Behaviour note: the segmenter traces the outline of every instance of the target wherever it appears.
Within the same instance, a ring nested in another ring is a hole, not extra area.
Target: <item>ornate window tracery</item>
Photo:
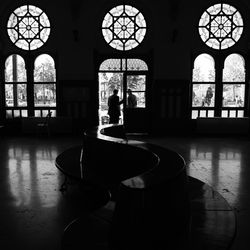
[[[201,38],[206,45],[217,50],[226,49],[234,45],[240,38],[242,34],[243,30],[243,20],[241,15],[238,10],[234,7],[228,4],[220,3],[221,4],[216,4],[208,8],[202,15],[199,22],[199,33]]]
[[[99,71],[147,71],[148,69],[148,67],[146,63],[142,60],[137,58],[119,59],[111,58],[113,59],[107,59],[101,63]]]
[[[42,46],[47,40],[49,36],[50,32],[50,23],[48,18],[46,14],[39,8],[35,6],[31,5],[25,5],[20,7],[13,11],[9,18],[7,25],[7,31],[11,41],[18,47],[24,50],[34,50]]]
[[[114,48],[118,50],[124,50],[122,51],[130,50],[138,46],[143,40],[146,33],[146,23],[144,18],[141,12],[135,8],[131,6],[127,5],[119,5],[108,12],[105,16],[102,25],[102,31],[104,38],[109,45]]]

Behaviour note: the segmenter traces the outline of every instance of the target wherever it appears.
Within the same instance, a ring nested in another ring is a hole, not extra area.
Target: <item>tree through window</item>
[[[195,58],[192,79],[192,118],[194,119],[198,117],[214,117],[215,95],[215,68],[214,61],[213,57],[208,54],[203,53]]]
[[[46,116],[47,112],[47,111],[52,109],[52,113],[54,117],[55,113],[56,101],[56,73],[55,68],[54,61],[52,57],[46,54],[45,54],[38,56],[35,61],[34,74],[34,100],[35,112],[35,116]]]
[[[222,112],[222,117],[244,117],[245,97],[245,63],[244,59],[241,55],[237,54],[231,54],[225,59],[223,73],[223,90],[222,107],[223,105]]]
[[[146,80],[148,68],[147,64],[143,60],[136,58],[123,58],[121,59],[115,58],[111,59],[108,59],[102,62],[99,69],[99,75],[98,73],[99,83],[99,124],[105,124],[109,122],[109,118],[107,113],[108,109],[107,103],[108,97],[112,94],[114,89],[118,89],[118,92],[120,99],[127,100],[126,94],[127,94],[129,88],[136,97],[137,99],[137,104],[136,108],[145,109],[146,105]],[[123,122],[123,108],[122,113],[120,122]]]
[[[243,57],[239,54],[234,53],[227,56],[224,61],[223,67],[219,67],[215,74],[215,62],[212,56],[204,53],[195,58],[194,64],[192,82],[192,119],[196,119],[198,117],[212,117],[216,116],[233,118],[240,117],[244,117],[246,108],[246,101],[247,85],[246,87],[245,61]],[[220,77],[216,77],[217,74]]]
[[[6,118],[10,118],[17,117],[27,116],[27,80],[25,64],[24,59],[20,55],[14,54],[6,58],[5,65],[5,98],[6,114]]]

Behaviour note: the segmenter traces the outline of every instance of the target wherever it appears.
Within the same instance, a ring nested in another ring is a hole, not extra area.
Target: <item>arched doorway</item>
[[[101,125],[109,123],[108,106],[108,97],[112,94],[114,89],[118,89],[118,93],[120,100],[124,101],[121,107],[121,116],[119,122],[120,124],[124,124],[128,130],[140,132],[139,131],[147,130],[147,123],[144,122],[148,119],[147,114],[147,89],[148,67],[146,63],[143,60],[135,58],[122,59],[112,58],[103,61],[100,66],[98,75],[99,87],[99,102],[98,109],[99,121],[99,125]],[[128,105],[128,90],[131,90],[131,92],[136,98],[136,104],[133,108]]]

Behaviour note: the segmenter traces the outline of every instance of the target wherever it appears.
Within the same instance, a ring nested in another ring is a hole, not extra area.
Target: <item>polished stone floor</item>
[[[250,227],[250,146],[250,139],[246,137],[242,137],[238,138],[218,137],[162,137],[161,136],[148,138],[148,137],[141,138],[145,141],[158,144],[162,146],[171,148],[182,155],[187,163],[188,174],[206,183],[221,194],[236,213],[236,236],[230,249],[233,250],[245,250],[250,249],[250,239],[249,235]]]
[[[62,193],[60,189],[64,177],[55,166],[55,158],[67,148],[81,144],[81,138],[65,136],[48,138],[30,137],[6,137],[1,137],[0,146],[0,204],[0,245],[7,249],[34,249],[59,250],[64,229],[68,223],[78,216],[79,212],[86,208],[88,204],[78,203],[79,197],[72,196],[70,192]],[[221,194],[235,211],[237,218],[237,232],[236,237],[231,247],[232,250],[246,250],[250,249],[249,225],[250,217],[250,142],[249,138],[228,138],[156,137],[140,137],[139,139],[171,148],[181,154],[186,161],[188,174],[206,183]]]

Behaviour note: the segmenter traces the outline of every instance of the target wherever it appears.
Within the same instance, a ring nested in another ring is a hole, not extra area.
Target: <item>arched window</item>
[[[244,117],[245,97],[245,60],[241,55],[237,54],[230,54],[225,60],[224,64],[223,75],[223,90],[222,107],[223,105],[222,113],[222,117]]]
[[[36,58],[34,65],[34,98],[35,116],[46,116],[48,112],[48,111],[52,111],[52,115],[55,116],[56,104],[56,73],[54,60],[50,55],[46,54],[42,54]]]
[[[244,28],[242,16],[236,8],[228,4],[220,3],[209,7],[202,15],[200,19],[198,28],[201,39],[206,45],[215,50],[214,54],[214,58],[206,54],[201,55],[195,59],[192,77],[192,91],[191,95],[192,101],[192,119],[199,117],[228,117],[233,118],[245,116],[247,110],[246,103],[248,99],[247,92],[248,86],[246,85],[245,62],[243,56],[236,53],[229,54],[223,53],[217,50],[225,50],[235,45],[241,37]],[[210,98],[209,100],[208,94],[210,94]]]
[[[237,54],[231,54],[225,59],[223,73],[223,82],[245,82],[245,61],[243,57],[241,55]]]
[[[27,116],[27,78],[26,74],[25,61],[20,55],[14,54],[8,57],[5,62],[5,98],[6,114],[6,118],[23,117]]]
[[[214,60],[212,56],[204,53],[196,57],[194,61],[194,66],[192,76],[192,119],[199,117],[214,117],[215,82],[215,65]]]
[[[214,82],[215,80],[215,66],[213,57],[208,54],[201,54],[195,59],[194,64],[193,72],[192,79],[193,77],[193,82]]]

